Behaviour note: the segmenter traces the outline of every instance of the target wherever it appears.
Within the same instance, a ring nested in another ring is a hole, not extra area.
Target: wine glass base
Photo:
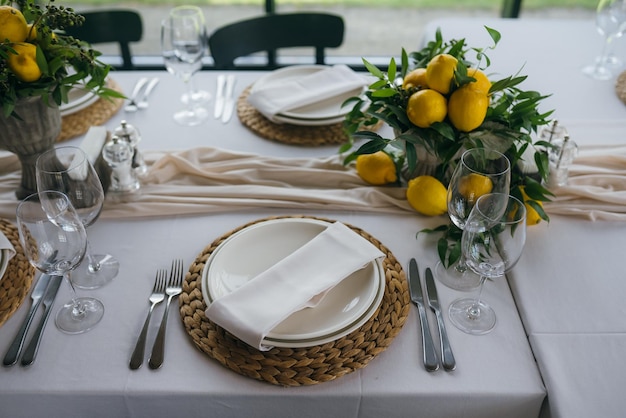
[[[196,90],[190,94],[186,93],[181,96],[181,102],[184,104],[189,104],[190,102],[193,104],[202,104],[207,103],[211,100],[212,96],[210,92],[203,90]]]
[[[104,255],[97,254],[90,256],[99,262],[99,270],[92,270],[89,265],[87,258],[85,260],[77,269],[72,272],[72,282],[75,287],[82,289],[95,289],[103,286],[111,281],[116,277],[119,271],[119,261],[110,255]]]
[[[480,284],[480,276],[476,274],[467,267],[464,272],[460,272],[456,269],[456,265],[450,267],[446,269],[442,263],[438,262],[435,268],[435,276],[439,282],[452,289],[462,291],[469,291],[478,288]]]
[[[479,302],[479,313],[475,315],[470,314],[476,301],[475,299],[467,298],[458,299],[451,304],[448,311],[450,319],[454,326],[467,334],[478,335],[482,335],[490,332],[495,327],[496,321],[496,315],[492,308],[484,302]]]
[[[184,109],[175,113],[174,116],[174,120],[181,125],[186,126],[195,126],[200,124],[207,120],[209,115],[209,114],[206,108],[196,106],[192,109]]]
[[[612,78],[614,73],[605,67],[598,65],[590,65],[582,68],[582,73],[594,79],[599,80],[608,80]]]
[[[86,332],[92,329],[95,325],[99,323],[104,314],[104,306],[99,300],[92,298],[78,298],[73,301],[66,303],[58,312],[55,319],[56,326],[62,331],[69,334],[78,334]],[[74,302],[79,303],[83,308],[82,312],[77,315]]]

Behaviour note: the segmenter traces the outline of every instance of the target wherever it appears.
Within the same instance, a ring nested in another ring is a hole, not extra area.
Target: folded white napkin
[[[208,318],[248,344],[263,351],[273,348],[263,344],[263,340],[268,333],[292,313],[311,305],[311,301],[320,302],[315,297],[326,292],[354,272],[362,268],[372,261],[384,255],[378,248],[343,224],[335,222],[307,243],[288,256],[237,289],[213,302],[205,312]]]
[[[285,81],[278,80],[259,88],[255,88],[247,98],[249,103],[270,120],[274,120],[274,115],[287,111],[333,98],[364,86],[368,81],[345,65],[336,65],[302,77]]]
[[[16,253],[16,252],[12,244],[6,236],[1,232],[0,233],[0,250],[8,250],[9,258],[10,259],[14,257]],[[0,277],[1,279],[1,274]]]

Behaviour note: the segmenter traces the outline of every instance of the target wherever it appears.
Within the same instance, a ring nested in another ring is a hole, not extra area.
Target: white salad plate
[[[277,114],[274,119],[280,122],[298,125],[309,126],[326,125],[342,121],[347,113],[351,110],[349,106],[342,107],[342,104],[351,97],[360,95],[363,91],[363,86],[353,90],[325,100],[297,108]],[[301,78],[328,68],[327,66],[319,65],[297,65],[279,69],[269,73],[256,81],[251,89],[251,93],[260,88],[280,82],[287,82],[291,80]]]
[[[233,291],[290,254],[320,233],[330,224],[326,221],[303,218],[285,218],[259,222],[233,234],[221,243],[213,252],[206,262],[202,275],[202,292],[205,302],[209,305],[215,300]],[[264,344],[281,347],[299,348],[322,344],[336,340],[357,329],[370,319],[382,300],[385,287],[385,277],[382,261],[377,260],[358,270],[331,289],[315,307],[302,309],[292,314],[270,332],[264,340]]]
[[[61,115],[66,116],[77,112],[84,109],[97,101],[100,98],[94,92],[80,87],[73,87],[68,93],[68,103],[62,103],[60,106]]]

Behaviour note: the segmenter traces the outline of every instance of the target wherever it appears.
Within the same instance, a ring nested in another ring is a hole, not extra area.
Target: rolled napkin
[[[246,100],[267,118],[273,120],[277,114],[304,106],[323,101],[339,96],[367,85],[367,80],[345,65],[335,65],[297,79],[273,82],[259,88],[254,88]]]
[[[626,145],[618,145],[616,146],[592,146],[580,147],[578,156],[570,167],[567,185],[552,189],[556,197],[545,205],[548,214],[572,215],[586,218],[594,221],[598,220],[613,221],[626,221]]]
[[[8,258],[10,259],[14,257],[16,253],[15,249],[12,244],[6,236],[1,232],[0,233],[0,250],[8,250],[9,257]],[[1,279],[1,274],[0,277]]]
[[[206,310],[206,314],[209,319],[248,344],[262,351],[267,351],[273,347],[262,344],[265,336],[292,313],[319,302],[319,296],[324,294],[351,274],[384,255],[378,248],[343,224],[336,221],[307,243],[274,265],[229,294],[214,301]]]

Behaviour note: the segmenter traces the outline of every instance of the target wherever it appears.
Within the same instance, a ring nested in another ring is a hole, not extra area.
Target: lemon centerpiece
[[[521,87],[527,76],[517,75],[498,78],[489,71],[490,61],[487,53],[496,47],[501,36],[497,30],[485,27],[493,42],[488,48],[478,48],[467,46],[465,39],[444,41],[441,31],[437,30],[435,38],[421,50],[408,53],[403,49],[399,66],[393,57],[385,72],[364,59],[365,67],[375,79],[364,95],[349,99],[344,105],[352,107],[343,124],[350,140],[340,148],[340,153],[346,153],[345,164],[367,155],[383,152],[395,157],[396,171],[403,174],[409,203],[419,213],[432,216],[443,215],[447,210],[444,192],[463,151],[478,147],[493,149],[505,154],[511,163],[511,194],[523,201],[530,210],[529,225],[548,219],[541,202],[549,200],[552,194],[545,186],[549,174],[548,151],[550,144],[532,138],[541,126],[548,124],[552,110],[541,112],[539,108],[541,101],[547,97],[536,91],[525,91]],[[492,186],[488,178],[476,175],[465,180],[462,186],[466,193],[474,198],[489,192]],[[447,239],[451,248],[460,240],[460,232],[450,223],[435,229],[445,234],[437,247],[443,248]],[[393,128],[394,138],[384,138],[373,129],[381,121]],[[446,251],[440,252],[440,257],[444,257]]]

